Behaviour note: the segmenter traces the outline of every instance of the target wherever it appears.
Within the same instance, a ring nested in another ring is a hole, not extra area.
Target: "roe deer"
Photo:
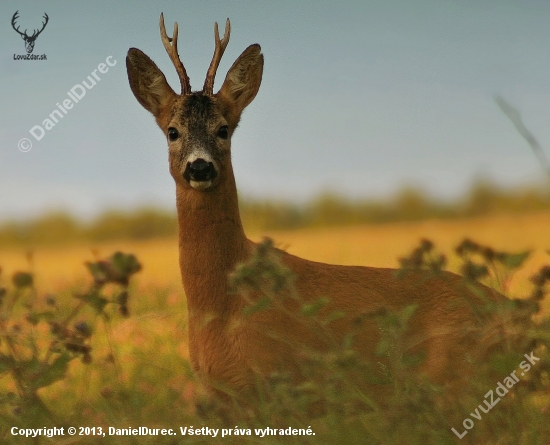
[[[220,90],[214,94],[213,89],[216,71],[229,39],[230,25],[228,18],[223,39],[219,36],[217,22],[215,26],[215,50],[202,91],[191,92],[190,82],[177,51],[178,26],[176,22],[172,38],[167,36],[161,13],[160,28],[162,42],[179,75],[181,94],[176,94],[168,84],[164,75],[147,55],[135,48],[129,49],[126,61],[130,86],[138,102],[154,116],[168,143],[170,173],[175,181],[179,236],[180,269],[189,312],[189,352],[193,368],[211,389],[222,384],[236,392],[246,393],[254,387],[257,378],[283,368],[296,370],[297,357],[292,352],[291,341],[317,348],[318,336],[288,315],[299,308],[293,299],[281,300],[286,310],[265,310],[244,317],[243,309],[247,304],[246,298],[231,292],[227,276],[240,264],[250,258],[257,246],[245,236],[239,212],[237,190],[230,157],[231,139],[244,109],[255,98],[260,86],[263,68],[263,55],[258,44],[249,45],[231,66]],[[423,351],[425,359],[418,372],[443,383],[462,373],[466,366],[465,354],[483,332],[483,324],[473,311],[485,301],[506,301],[505,297],[482,285],[482,292],[475,294],[463,284],[462,277],[446,272],[436,276],[427,271],[415,270],[398,279],[393,269],[324,264],[299,258],[283,251],[278,251],[283,263],[295,273],[297,293],[303,302],[311,302],[322,296],[331,298],[325,311],[342,311],[345,315],[329,323],[326,329],[336,341],[341,341],[359,316],[375,313],[383,309],[398,310],[412,304],[418,306],[409,323],[405,346],[414,351]],[[381,334],[375,322],[365,322],[353,340],[353,347],[361,356],[380,361],[374,351]],[[273,334],[279,335],[286,341],[277,341]]]

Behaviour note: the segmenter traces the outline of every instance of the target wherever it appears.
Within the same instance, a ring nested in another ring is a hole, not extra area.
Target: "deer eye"
[[[217,136],[222,139],[228,139],[229,135],[228,131],[228,127],[229,126],[226,125],[222,126],[218,129]]]
[[[168,129],[168,137],[170,141],[174,141],[179,138],[179,133],[175,128],[171,127],[169,128]]]

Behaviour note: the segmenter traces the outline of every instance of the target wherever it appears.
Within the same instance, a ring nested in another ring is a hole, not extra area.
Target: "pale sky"
[[[213,24],[231,18],[231,40],[218,70],[216,92],[231,64],[248,45],[259,42],[266,61],[259,95],[245,111],[233,141],[233,163],[239,192],[242,196],[283,198],[301,201],[330,189],[352,197],[386,197],[405,185],[417,185],[435,197],[449,198],[462,195],[475,178],[485,177],[510,188],[542,179],[542,169],[522,137],[495,104],[493,95],[500,94],[521,111],[523,121],[550,155],[550,1],[417,0],[345,1],[145,1],[123,2],[99,1],[3,1],[0,7],[0,219],[29,217],[51,209],[65,210],[85,218],[109,208],[132,208],[150,204],[172,209],[175,205],[173,181],[168,172],[166,140],[151,116],[138,104],[128,85],[125,64],[127,49],[135,46],[150,56],[163,71],[175,90],[179,91],[177,76],[160,40],[158,22],[162,11],[170,34],[174,20],[180,24],[179,52],[195,90],[201,88],[214,49]],[[66,94],[109,58],[112,64],[92,89],[39,141],[29,133],[70,96]],[[33,54],[48,56],[46,61],[14,60],[14,55],[25,54],[24,42],[10,24],[17,9],[19,30],[39,28],[46,12],[50,20],[36,41]],[[27,153],[17,149],[20,139],[27,138],[34,144]]]

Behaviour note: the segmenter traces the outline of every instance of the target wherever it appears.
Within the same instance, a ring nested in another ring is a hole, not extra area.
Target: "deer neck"
[[[180,268],[189,311],[197,315],[202,314],[220,315],[229,313],[232,299],[228,294],[228,274],[233,271],[236,265],[248,257],[250,250],[250,244],[244,233],[239,212],[236,184],[231,170],[224,181],[211,191],[202,192],[177,184],[176,193],[179,233]]]

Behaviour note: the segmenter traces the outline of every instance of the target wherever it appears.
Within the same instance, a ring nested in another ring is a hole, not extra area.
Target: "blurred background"
[[[179,268],[174,184],[168,170],[167,142],[151,115],[139,105],[128,86],[125,59],[129,47],[138,47],[157,64],[177,92],[180,82],[159,37],[159,15],[163,11],[169,35],[176,20],[179,25],[179,52],[194,89],[201,89],[214,50],[213,25],[231,18],[231,40],[219,67],[215,92],[235,59],[252,43],[260,43],[266,60],[260,93],[245,111],[232,142],[232,158],[246,234],[256,242],[269,235],[277,246],[299,256],[320,262],[398,268],[406,263],[418,265],[418,243],[427,237],[436,247],[423,257],[425,262],[440,265],[443,253],[447,269],[466,275],[489,271],[481,281],[515,299],[550,292],[539,270],[550,263],[550,27],[550,1],[475,0],[221,1],[16,1],[0,1],[0,415],[0,442],[8,444],[13,425],[35,428],[63,423],[75,425],[169,427],[204,424],[215,404],[195,404],[204,393],[192,375],[188,352],[187,309]],[[341,376],[365,372],[340,345],[314,361],[320,377],[295,387],[282,375],[280,392],[265,392],[258,417],[247,412],[238,425],[307,427],[304,403],[327,401],[327,415],[314,419],[315,443],[375,443],[429,442],[426,437],[442,438],[461,422],[496,380],[492,371],[508,375],[524,353],[536,346],[545,325],[509,324],[508,312],[498,308],[509,336],[507,354],[496,354],[476,369],[471,392],[453,406],[459,418],[422,388],[414,392],[407,376],[416,357],[383,369],[397,377],[388,417],[383,409],[361,414],[369,398]],[[507,409],[483,419],[471,433],[477,438],[499,431],[498,443],[539,443],[548,409],[548,377],[543,359],[514,395],[503,401]],[[410,306],[398,315],[375,313],[384,334],[377,350],[394,358],[393,342],[398,350]],[[46,60],[21,60],[26,44],[11,24],[17,10],[16,27],[32,36],[48,15],[48,23],[35,41],[33,54]],[[72,90],[85,95],[64,114],[60,109]],[[322,299],[302,307],[302,313],[314,316],[324,303]],[[518,320],[527,320],[531,305],[516,303]],[[550,315],[550,299],[545,298],[536,317]],[[125,279],[139,262],[144,267],[126,284]],[[104,280],[115,269],[118,285]],[[322,442],[322,430],[331,434],[328,442]],[[480,244],[467,243],[456,249],[466,237]],[[51,114],[58,120],[44,129]],[[51,410],[47,419],[34,414]],[[318,297],[333,297],[320,288]],[[332,313],[318,326],[329,325]]]
[[[465,221],[488,216],[513,218],[499,233],[495,220],[484,220],[490,234],[501,233],[496,243],[518,238],[515,245],[547,249],[550,241],[539,238],[549,223],[550,191],[545,166],[494,99],[499,95],[521,112],[521,120],[543,147],[550,147],[550,51],[550,3],[501,1],[457,2],[388,0],[299,2],[285,1],[271,2],[203,1],[67,2],[3,1],[0,5],[3,22],[0,31],[0,249],[57,245],[78,242],[87,247],[111,240],[172,239],[176,232],[174,185],[168,172],[166,140],[150,115],[136,101],[128,85],[124,58],[129,47],[139,47],[155,61],[178,92],[177,75],[160,41],[158,21],[162,11],[170,34],[174,20],[180,24],[179,51],[195,89],[201,88],[213,51],[213,24],[231,18],[231,40],[218,71],[216,91],[232,63],[250,43],[260,43],[266,59],[260,93],[245,112],[233,140],[233,166],[242,203],[243,221],[252,236],[281,231],[372,225],[360,234],[351,235],[347,243],[374,233],[373,225],[397,224],[414,239],[439,233],[430,226],[411,226],[424,221],[458,221],[460,235],[475,235],[480,222],[467,234]],[[42,122],[108,57],[114,63],[86,95],[37,141],[28,130]],[[14,60],[15,55],[26,54],[24,42],[9,23],[17,10],[20,30],[40,29],[45,12],[50,19],[36,41],[33,54],[46,54],[47,61]],[[343,255],[331,257],[300,246],[304,232],[292,239],[279,234],[281,241],[305,256],[332,262],[368,262]],[[29,151],[21,151],[17,145],[25,137],[33,144]],[[375,256],[370,263],[389,263]],[[333,242],[345,243],[341,234]]]

